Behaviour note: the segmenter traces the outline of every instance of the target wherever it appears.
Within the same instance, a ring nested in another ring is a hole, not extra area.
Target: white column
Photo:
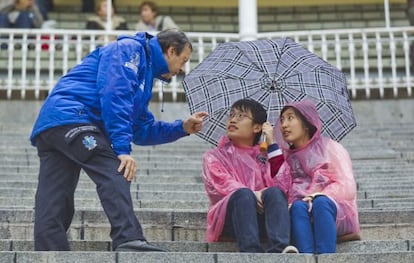
[[[107,0],[107,22],[106,29],[107,31],[111,31],[112,29],[112,11],[111,13],[112,7],[112,0]]]
[[[390,28],[390,15],[389,4],[389,0],[384,0],[384,6],[385,20],[386,28]]]
[[[239,0],[239,28],[240,40],[243,41],[253,40],[257,39],[257,35],[258,31],[257,26],[258,22],[257,21],[257,4],[256,0]]]

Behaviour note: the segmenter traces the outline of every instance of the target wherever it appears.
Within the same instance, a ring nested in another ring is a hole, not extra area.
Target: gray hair
[[[158,40],[162,50],[164,54],[170,46],[174,47],[177,53],[179,56],[187,44],[192,52],[192,45],[190,41],[186,35],[181,31],[173,29],[169,29],[159,32],[157,35]]]

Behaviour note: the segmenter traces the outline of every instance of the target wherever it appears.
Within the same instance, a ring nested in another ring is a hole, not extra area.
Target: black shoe
[[[164,252],[168,251],[164,249],[156,246],[147,242],[148,241],[140,240],[132,240],[134,241],[130,241],[120,244],[116,249],[115,247],[115,251],[120,252],[120,251],[137,252],[148,252],[152,251],[160,252]]]

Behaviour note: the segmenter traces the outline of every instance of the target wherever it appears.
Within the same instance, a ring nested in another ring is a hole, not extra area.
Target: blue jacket
[[[41,132],[53,127],[74,124],[94,124],[101,128],[109,138],[116,154],[129,154],[131,150],[131,142],[140,145],[151,145],[171,142],[187,135],[183,128],[183,123],[180,119],[170,123],[155,120],[148,107],[152,94],[153,78],[162,79],[161,75],[170,72],[157,38],[145,33],[138,33],[134,36],[120,36],[118,40],[103,47],[98,48],[92,52],[60,79],[43,104],[33,128],[30,138],[32,145],[35,145],[35,138]]]

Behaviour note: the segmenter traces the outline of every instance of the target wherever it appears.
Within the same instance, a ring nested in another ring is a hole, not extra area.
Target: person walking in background
[[[227,119],[227,131],[220,141],[217,147],[206,152],[203,159],[203,169],[202,174],[206,192],[210,201],[207,217],[207,226],[206,237],[208,242],[215,242],[227,237],[235,238],[240,252],[297,253],[296,247],[289,246],[290,238],[290,221],[286,196],[280,189],[272,186],[272,181],[269,162],[277,163],[284,160],[277,146],[273,144],[273,134],[266,133],[267,142],[271,144],[269,148],[269,154],[261,152],[258,145],[262,132],[262,127],[270,127],[269,123],[264,124],[267,118],[265,109],[258,102],[248,99],[242,99],[233,104]],[[268,247],[265,251],[261,245],[260,239],[268,237]],[[267,157],[271,157],[268,163]]]
[[[360,230],[356,200],[356,183],[354,178],[350,156],[343,146],[330,138],[321,136],[322,125],[314,103],[308,99],[300,102],[289,103],[282,110],[279,119],[276,123],[277,127],[276,140],[284,153],[285,160],[280,168],[272,171],[275,180],[275,184],[287,194],[290,207],[293,243],[298,249],[300,253],[335,253],[337,242],[360,239],[359,234]]]
[[[131,36],[122,36],[116,41],[93,51],[60,79],[45,101],[34,124],[30,138],[32,145],[37,147],[40,164],[38,183],[35,199],[35,211],[34,232],[35,250],[70,250],[67,234],[74,212],[74,194],[82,168],[94,182],[102,205],[111,225],[112,246],[115,251],[162,251],[162,249],[146,241],[140,224],[134,213],[130,190],[130,183],[136,175],[137,163],[131,155],[131,143],[142,145],[151,145],[167,143],[197,132],[202,128],[202,120],[206,113],[195,113],[185,120],[177,120],[171,123],[156,121],[148,108],[152,95],[153,77],[169,82],[174,75],[180,72],[192,54],[192,44],[184,33],[170,30],[160,32],[156,37],[144,32]]]
[[[158,6],[154,2],[150,1],[143,1],[139,7],[139,12],[141,18],[134,28],[138,31],[160,31],[168,29],[178,29],[178,27],[175,23],[170,16],[160,15]]]
[[[27,29],[36,28],[41,28],[44,19],[39,9],[34,0],[15,0],[8,5],[7,5],[0,10],[0,28],[29,28]]]

